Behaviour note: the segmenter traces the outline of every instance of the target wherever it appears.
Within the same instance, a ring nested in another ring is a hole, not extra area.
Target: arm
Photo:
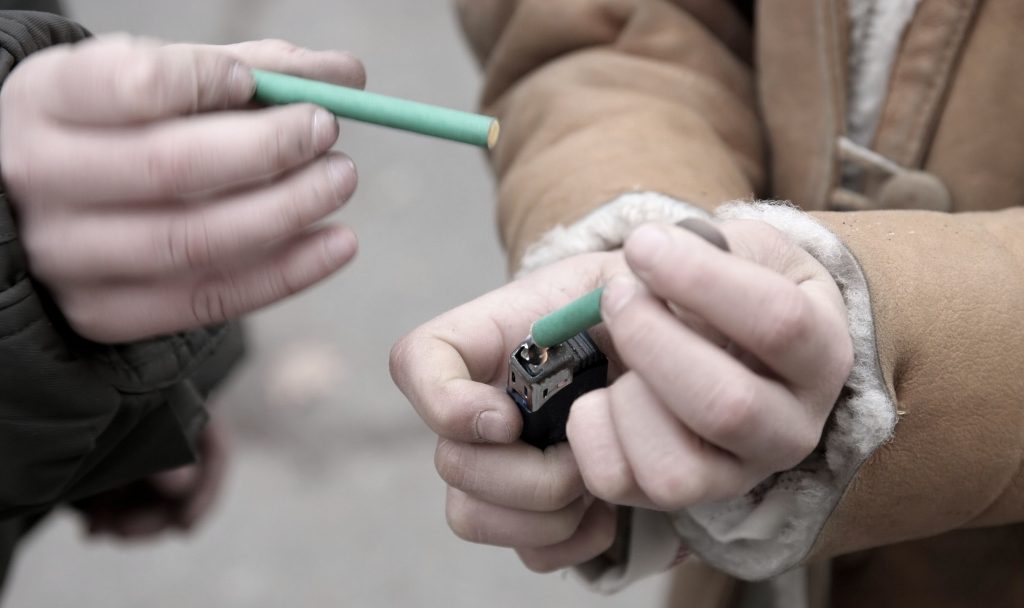
[[[744,217],[772,223],[819,259],[841,286],[858,346],[856,367],[813,461],[813,474],[802,479],[806,501],[780,518],[780,510],[752,542],[750,525],[765,513],[746,496],[728,505],[747,515],[735,525],[711,525],[716,506],[680,512],[674,524],[696,551],[713,564],[745,578],[767,576],[806,559],[935,534],[955,528],[1017,521],[1020,487],[1019,330],[1012,311],[1021,309],[1020,270],[1019,209],[994,214],[949,216],[898,212],[808,215],[761,205],[722,211],[724,217]],[[668,71],[653,78],[642,70],[575,69],[593,54],[622,54],[621,43],[642,26],[662,28],[679,47],[694,44],[677,17],[681,3],[631,3],[631,10],[615,14],[612,3],[573,3],[574,19],[552,19],[551,9],[526,2],[490,2],[462,9],[477,51],[485,61],[489,82],[486,97],[514,133],[494,157],[501,180],[503,234],[515,267],[526,248],[539,241],[546,254],[526,257],[528,267],[581,251],[617,247],[636,223],[627,220],[611,225],[597,216],[613,209],[612,204],[589,216],[583,214],[631,189],[621,181],[706,208],[761,190],[760,179],[737,145],[722,147],[725,131],[713,119],[730,106],[723,102],[696,114],[718,137],[701,139],[701,130],[678,131],[675,115],[688,116],[694,103],[673,98],[664,113],[642,103],[600,106],[600,119],[585,112],[593,103],[651,88],[650,80],[672,81]],[[627,128],[605,132],[602,128],[635,108],[646,108]],[[924,517],[936,496],[948,496],[956,507],[935,517]],[[560,244],[596,230],[598,237],[581,246]],[[674,74],[695,70],[694,64],[675,56]],[[671,7],[661,18],[644,23],[638,15]],[[629,14],[636,29],[612,27],[630,21],[597,18]],[[560,25],[558,34],[543,35],[543,18]],[[635,137],[646,125],[659,132],[659,138]],[[635,219],[679,219],[661,211]],[[518,43],[507,37],[518,23],[524,33]],[[985,412],[965,418],[963,408],[983,407]],[[631,66],[652,58],[626,53]],[[613,165],[600,164],[612,156],[629,156]],[[696,19],[710,31],[722,32],[705,19]],[[557,223],[573,224],[540,237]],[[664,142],[664,150],[651,150],[648,142]],[[730,169],[745,179],[722,178]],[[743,125],[741,112],[727,122]],[[566,108],[551,101],[573,98]]]
[[[310,106],[247,110],[251,89],[231,75],[240,62],[358,85],[363,70],[348,54],[302,52],[278,40],[220,48],[191,45],[159,45],[123,37],[44,49],[44,45],[74,41],[56,33],[85,31],[49,14],[4,14],[2,43],[7,68],[13,71],[0,92],[0,153],[4,192],[0,213],[0,470],[0,518],[45,510],[62,501],[75,500],[153,473],[195,461],[206,417],[203,398],[241,352],[238,335],[223,321],[286,296],[336,271],[355,252],[354,236],[345,228],[305,229],[345,201],[356,184],[351,164],[328,151],[338,134],[334,120],[315,120]],[[234,112],[193,112],[229,108]]]
[[[1016,208],[995,212],[948,215],[935,213],[890,211],[815,215],[848,245],[862,267],[870,290],[879,364],[885,387],[900,415],[892,440],[872,454],[826,524],[816,547],[817,554],[830,555],[934,535],[960,528],[1000,525],[1024,521],[1024,409],[1021,405],[1024,392],[1024,279],[1024,209]]]
[[[502,118],[503,136],[492,158],[499,181],[499,220],[511,267],[518,268],[527,249],[558,224],[569,224],[626,193],[653,192],[675,199],[639,196],[610,213],[634,225],[672,206],[675,219],[715,207],[723,201],[748,198],[764,190],[764,152],[753,78],[748,61],[751,35],[747,23],[729,3],[679,0],[546,2],[542,0],[460,1],[460,14],[470,40],[485,69],[487,80],[483,102],[488,111]],[[531,266],[551,260],[549,254],[537,253]],[[587,236],[602,235],[601,227],[587,228]]]
[[[785,477],[769,479],[755,494],[713,504],[696,504],[673,513],[673,524],[690,548],[710,564],[745,579],[772,576],[804,561],[938,535],[958,529],[1018,523],[1024,518],[1021,507],[1024,412],[1020,406],[1024,360],[1020,345],[1024,335],[1019,319],[1024,306],[1024,283],[1019,279],[1024,263],[1024,210],[1015,208],[997,212],[960,214],[896,211],[804,214],[794,209],[769,205],[737,205],[719,211],[726,218],[755,219],[774,225],[825,265],[844,294],[856,361],[824,432],[819,448]]]

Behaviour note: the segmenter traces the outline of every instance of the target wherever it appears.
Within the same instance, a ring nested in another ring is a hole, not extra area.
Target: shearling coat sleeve
[[[751,36],[749,25],[731,3],[679,0],[459,0],[459,12],[468,37],[487,74],[482,106],[502,120],[503,135],[492,157],[499,180],[499,222],[511,265],[518,268],[525,250],[555,225],[570,223],[627,192],[657,192],[706,210],[723,201],[751,197],[764,188],[763,138],[756,108],[756,93],[749,63]]]
[[[1024,208],[1018,207],[994,212],[948,214],[914,211],[889,211],[813,214],[843,240],[862,266],[871,296],[880,373],[900,415],[891,440],[876,451],[863,467],[826,524],[815,549],[817,555],[831,555],[930,536],[957,529],[1024,522]]]
[[[661,517],[635,515],[627,565],[591,564],[581,570],[599,589],[611,591],[643,574],[658,571],[688,549],[718,569],[746,579],[770,577],[809,560],[961,529],[1024,521],[1024,258],[1024,209],[957,215],[900,211],[810,214],[778,205],[750,204],[719,207],[716,216],[760,219],[775,225],[823,262],[839,283],[849,308],[858,362],[817,451],[802,466],[769,479],[756,492],[728,504],[706,505]],[[713,209],[724,201],[754,197],[764,190],[763,145],[746,52],[750,37],[745,23],[729,3],[676,0],[464,0],[460,9],[471,43],[486,68],[485,107],[503,119],[504,136],[492,158],[499,177],[501,231],[513,268],[529,269],[574,253],[617,246],[632,225]],[[669,535],[683,539],[683,546],[664,541]]]
[[[774,225],[821,262],[837,282],[846,304],[856,360],[816,451],[794,469],[773,475],[748,495],[720,503],[699,505],[669,514],[674,532],[706,563],[742,579],[772,577],[808,561],[973,528],[1020,523],[1024,520],[1024,329],[1024,207],[994,212],[951,214],[917,211],[883,211],[813,214],[773,203],[724,204],[715,214],[726,219],[756,219]]]

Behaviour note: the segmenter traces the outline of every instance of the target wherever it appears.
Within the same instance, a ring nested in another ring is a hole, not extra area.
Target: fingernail
[[[508,443],[512,441],[511,433],[510,429],[503,416],[497,412],[491,411],[484,411],[477,417],[475,430],[478,437],[487,441],[495,443]]]
[[[334,264],[346,261],[352,256],[355,245],[355,240],[352,233],[347,231],[332,231],[325,239],[324,248],[329,261]]]
[[[627,239],[625,246],[626,255],[630,262],[637,269],[645,268],[656,262],[669,243],[669,236],[664,226],[654,224],[647,224],[636,229]]]
[[[688,218],[676,223],[676,225],[696,234],[723,251],[730,251],[728,243],[720,230],[713,224],[709,221],[697,218]]]
[[[253,96],[255,92],[255,81],[249,68],[240,63],[236,62],[231,67],[229,73],[228,92],[232,100],[243,102],[250,100]]]
[[[327,168],[330,185],[336,196],[335,203],[339,207],[348,199],[352,192],[351,182],[355,181],[356,169],[354,162],[349,157],[340,155],[329,158]]]
[[[625,306],[626,306],[636,293],[638,288],[638,283],[636,279],[630,275],[624,274],[612,278],[605,287],[602,297],[601,306],[603,318],[609,319],[613,317]]]
[[[313,133],[314,143],[317,149],[321,151],[329,149],[334,144],[338,137],[339,131],[339,126],[334,116],[323,108],[319,108],[314,112],[313,121]]]

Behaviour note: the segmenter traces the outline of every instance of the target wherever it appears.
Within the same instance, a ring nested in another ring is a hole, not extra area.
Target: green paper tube
[[[556,345],[601,322],[600,304],[603,291],[601,287],[581,297],[567,305],[549,314],[535,322],[531,330],[531,337],[536,345],[543,348],[547,348]]]
[[[338,116],[466,143],[490,149],[497,142],[500,126],[495,118],[382,95],[351,88],[283,74],[253,69],[252,73],[256,83],[254,99],[265,104],[282,104],[306,102],[321,106]]]

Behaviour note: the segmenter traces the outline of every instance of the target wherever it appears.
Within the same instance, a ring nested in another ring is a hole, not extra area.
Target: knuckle
[[[758,401],[758,392],[754,384],[748,381],[723,382],[714,390],[708,405],[708,433],[716,443],[729,443],[749,432],[751,425],[755,420]]]
[[[441,477],[448,485],[465,491],[469,476],[468,472],[472,466],[467,461],[466,449],[453,442],[442,439],[435,450],[435,467]]]
[[[191,296],[191,314],[195,322],[200,326],[210,325],[223,322],[227,319],[232,309],[229,300],[228,290],[218,287],[216,283],[207,283],[197,287]]]
[[[628,497],[633,486],[633,479],[632,474],[625,462],[620,461],[597,468],[585,476],[585,484],[588,490],[596,497],[611,503],[621,503]]]
[[[699,472],[690,467],[684,467],[678,461],[669,466],[661,468],[657,475],[641,485],[645,493],[652,502],[662,510],[677,510],[701,502],[706,495],[707,489],[703,479]]]
[[[764,321],[761,332],[755,338],[761,350],[769,354],[780,353],[790,349],[799,341],[807,338],[807,334],[810,318],[813,313],[808,298],[794,285],[774,295],[772,308],[763,316]]]
[[[446,505],[446,520],[453,533],[460,539],[477,543],[483,542],[488,537],[477,520],[476,513],[468,501],[462,498],[453,498],[450,492]]]
[[[259,144],[259,152],[261,161],[264,166],[274,170],[279,169],[286,165],[285,159],[288,155],[287,151],[290,146],[289,140],[291,139],[291,129],[281,124],[280,121],[276,121],[269,133],[262,138]]]
[[[798,465],[817,449],[821,436],[821,429],[809,423],[795,430],[789,439],[781,455],[780,470],[787,470]]]
[[[527,549],[519,549],[517,552],[521,561],[527,569],[535,573],[543,574],[552,572],[561,568],[562,566],[551,552],[543,548],[537,549]]]
[[[147,105],[152,106],[158,114],[162,114],[168,99],[168,94],[165,75],[166,71],[159,60],[157,53],[150,51],[135,53],[125,52],[117,67],[113,95],[116,106],[124,109],[133,115],[142,115],[147,109]]]
[[[214,260],[215,256],[213,249],[209,226],[206,220],[201,216],[185,224],[185,256],[188,267],[195,268],[208,265]]]
[[[571,538],[580,527],[585,511],[582,500],[577,500],[572,504],[564,508],[559,511],[548,515],[553,517],[551,524],[551,529],[544,539],[543,545],[549,545],[563,542]]]
[[[77,333],[85,338],[101,342],[106,338],[109,330],[103,311],[103,307],[95,298],[87,297],[81,297],[73,292],[60,295],[59,300],[61,311],[70,326]]]
[[[169,223],[166,238],[165,251],[171,267],[191,270],[195,270],[209,265],[214,259],[208,223],[201,217],[189,217],[182,220]]]
[[[562,467],[547,467],[541,476],[537,478],[534,489],[535,504],[541,505],[545,508],[553,510],[566,507],[579,497],[582,489],[582,481],[580,477],[567,471]]]
[[[279,112],[269,131],[264,135],[259,144],[261,159],[265,166],[272,170],[282,171],[289,168],[298,162],[315,157],[317,152],[314,140],[313,126],[315,106],[306,105],[300,108],[286,107]]]
[[[147,178],[157,197],[174,198],[187,195],[195,183],[203,165],[203,152],[194,146],[181,141],[164,144],[152,140],[146,148],[147,154],[145,163]]]
[[[414,333],[410,333],[400,338],[391,348],[389,352],[389,370],[391,377],[400,388],[404,385],[406,362],[410,356],[416,337]]]
[[[298,293],[303,287],[301,281],[296,279],[286,266],[281,266],[272,270],[267,276],[267,293],[269,297],[269,301],[276,301]]]
[[[217,107],[224,108],[228,106],[231,100],[226,93],[231,74],[237,63],[236,59],[226,53],[208,53],[192,52],[189,67],[188,80],[195,93],[193,97],[194,110],[204,107]]]
[[[299,53],[304,49],[286,40],[278,38],[269,38],[260,41],[260,43],[273,52],[293,54]]]
[[[282,201],[276,211],[278,225],[277,231],[281,233],[290,233],[303,227],[313,219],[307,209],[311,208],[310,201],[320,200],[319,189],[308,185],[300,184],[291,184],[287,188]]]

